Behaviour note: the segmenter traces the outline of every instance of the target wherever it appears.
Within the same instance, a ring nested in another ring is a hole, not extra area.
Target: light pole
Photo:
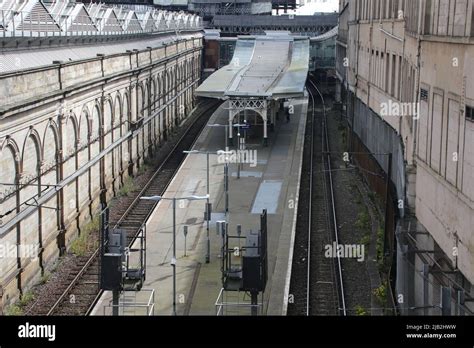
[[[210,153],[208,152],[193,150],[191,151],[183,151],[183,153],[188,154],[206,154],[207,170],[207,186],[206,184],[207,190],[207,196],[208,196],[206,204],[206,222],[207,248],[205,262],[208,263],[210,262],[210,242],[209,223],[210,217],[209,210],[209,206],[210,182],[209,175],[210,177],[209,162],[209,157]]]
[[[246,129],[248,126],[247,122],[245,119],[243,124],[238,123],[233,125],[234,127],[238,128],[237,133],[238,142],[237,147],[238,152],[237,156],[238,160],[237,167],[238,165],[237,175],[237,179],[240,179],[241,163],[241,154],[240,150],[244,150],[241,147],[241,135],[240,130],[242,129],[239,127],[243,127],[243,129]]]
[[[224,151],[214,152],[206,151],[192,150],[190,151],[183,151],[183,153],[188,154],[205,154],[207,163],[207,195],[209,196],[210,192],[210,174],[209,157],[211,154],[216,155],[226,154],[230,154],[231,152]],[[209,227],[210,221],[209,199],[208,197],[206,205],[206,219],[207,223],[206,226],[207,244],[206,259],[206,263],[210,263],[210,231]],[[226,211],[228,211],[228,208],[226,204]],[[228,196],[228,193],[225,194]]]
[[[171,198],[166,198],[161,196],[141,197],[139,199],[145,200],[149,200],[157,202],[161,200],[167,200],[173,202],[173,254],[171,262],[173,269],[173,315],[176,315],[176,255],[176,201],[187,200],[191,201],[198,200],[209,200],[209,195],[204,196],[191,196],[176,198],[177,197]]]
[[[227,214],[229,210],[229,172],[228,161],[229,163],[228,157],[225,158],[224,175],[224,180],[225,200],[225,212],[227,216]],[[219,155],[227,155],[232,154],[230,153],[232,152],[219,150],[217,153]]]

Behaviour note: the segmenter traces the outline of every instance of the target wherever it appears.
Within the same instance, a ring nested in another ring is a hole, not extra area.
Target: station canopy
[[[229,65],[223,67],[206,79],[196,90],[197,96],[224,99],[253,98],[278,99],[299,97],[304,95],[304,89],[309,67],[309,39],[305,37],[292,37],[289,32],[266,32],[265,36],[243,36],[238,38],[233,57]]]

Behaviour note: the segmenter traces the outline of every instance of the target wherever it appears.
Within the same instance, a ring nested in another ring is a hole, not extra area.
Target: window
[[[423,101],[427,102],[428,100],[428,90],[421,88],[420,94],[420,98],[422,102]]]
[[[466,106],[466,119],[472,122],[474,122],[474,107],[468,106]]]

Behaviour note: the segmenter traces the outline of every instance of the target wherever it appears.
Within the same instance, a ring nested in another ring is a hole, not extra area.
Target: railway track
[[[126,202],[126,210],[117,209],[110,211],[109,226],[126,230],[128,243],[131,244],[142,226],[151,214],[157,202],[141,200],[140,197],[159,195],[164,193],[186,155],[182,152],[190,149],[194,143],[207,122],[211,114],[216,110],[220,103],[216,101],[208,101],[196,109],[197,115],[175,144],[169,147],[168,154],[140,190],[136,191]],[[44,315],[89,315],[102,293],[99,287],[99,267],[100,251],[98,247],[90,256],[79,258],[77,263],[69,273],[57,286],[57,293],[52,294],[55,299],[54,303],[50,306],[41,305],[37,306],[33,305],[27,314]],[[161,149],[166,152],[166,147]]]
[[[323,96],[314,82],[308,78],[307,88],[309,95],[309,104],[301,187],[298,212],[297,231],[290,292],[295,298],[288,310],[289,315],[347,315],[341,259],[339,255],[333,258],[326,257],[325,252],[326,246],[339,245],[339,239],[332,173],[330,147],[327,123],[326,108]],[[317,110],[319,100],[321,100],[322,112]]]

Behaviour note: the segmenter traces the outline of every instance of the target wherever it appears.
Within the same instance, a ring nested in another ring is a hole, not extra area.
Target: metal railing
[[[196,17],[186,23],[176,21],[169,25],[169,21],[165,19],[160,19],[151,18],[146,21],[142,19],[132,18],[120,18],[112,23],[107,23],[107,18],[103,17],[95,17],[81,15],[73,16],[56,16],[42,12],[4,10],[0,10],[0,36],[7,37],[60,37],[83,36],[125,35],[146,33],[165,32],[173,32],[183,30],[202,29]]]
[[[250,296],[245,292],[241,292],[227,291],[222,287],[215,303],[216,314],[217,316],[232,315],[232,316],[239,315],[251,315],[253,309],[256,308],[256,312],[260,315],[263,315],[263,308],[264,310],[263,301],[263,293],[260,294],[260,301],[256,304],[250,304]]]
[[[126,315],[134,316],[139,315],[152,316],[154,315],[155,301],[155,289],[142,289],[138,292],[134,291],[126,291],[122,292],[119,303],[118,305],[113,305],[111,299],[109,304],[103,307],[103,316],[112,315],[114,308],[118,308],[118,312],[120,316],[128,316]],[[140,295],[143,295],[149,292],[148,298],[145,297],[145,300],[141,301],[137,300],[137,296],[144,297]],[[132,294],[132,296],[125,296],[128,294]]]

